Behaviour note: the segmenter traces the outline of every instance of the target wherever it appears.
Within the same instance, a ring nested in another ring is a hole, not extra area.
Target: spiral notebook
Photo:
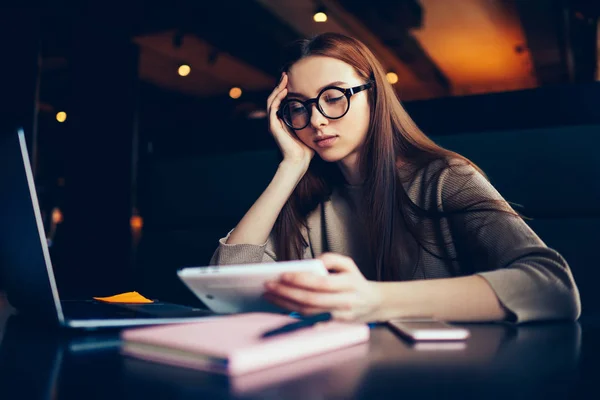
[[[369,329],[366,324],[348,323],[330,321],[292,332],[267,338],[262,337],[264,332],[298,320],[288,316],[269,313],[249,313],[222,317],[205,322],[131,329],[123,331],[121,335],[123,342],[121,350],[123,354],[149,361],[231,375],[238,375],[309,357],[365,342],[369,340]]]

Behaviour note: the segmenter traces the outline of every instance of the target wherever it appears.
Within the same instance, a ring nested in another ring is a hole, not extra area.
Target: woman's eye
[[[341,101],[343,98],[343,96],[338,96],[340,97],[330,97],[326,98],[326,102],[329,103],[335,103]]]

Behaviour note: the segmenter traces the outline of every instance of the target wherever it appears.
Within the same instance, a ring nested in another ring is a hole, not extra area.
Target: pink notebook
[[[238,375],[365,342],[369,340],[369,327],[364,324],[355,324],[330,321],[307,328],[268,338],[260,337],[266,331],[297,320],[288,316],[269,313],[248,313],[222,317],[204,322],[142,328],[135,328],[123,331],[121,335],[123,340],[122,350],[123,354],[151,361],[233,375]]]

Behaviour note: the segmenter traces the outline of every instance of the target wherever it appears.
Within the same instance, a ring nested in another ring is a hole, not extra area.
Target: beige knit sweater
[[[487,280],[500,301],[516,318],[516,322],[551,319],[577,319],[581,312],[579,293],[567,263],[559,253],[547,247],[522,219],[505,213],[490,211],[478,211],[474,213],[459,214],[431,226],[431,237],[438,238],[426,251],[422,250],[412,279],[432,279],[477,274]],[[330,197],[308,216],[308,230],[303,232],[308,244],[302,258],[315,258],[325,251],[335,252],[352,257],[367,279],[374,279],[373,265],[369,259],[364,233],[360,220],[361,199],[359,187],[346,186],[340,190],[335,190]],[[448,210],[468,204],[471,192],[486,198],[504,200],[494,187],[472,167],[454,163],[451,169],[440,161],[436,161],[421,170],[404,185],[411,200],[420,206],[429,209]],[[239,264],[277,261],[272,235],[264,245],[226,244],[228,236],[221,239],[211,261],[212,265]],[[448,255],[451,259],[441,259],[431,254]],[[452,261],[457,256],[459,261]]]

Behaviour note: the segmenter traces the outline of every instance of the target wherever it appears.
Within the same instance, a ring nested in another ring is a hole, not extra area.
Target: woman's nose
[[[312,104],[310,123],[314,128],[317,128],[328,124],[328,120],[319,110],[316,104]]]

